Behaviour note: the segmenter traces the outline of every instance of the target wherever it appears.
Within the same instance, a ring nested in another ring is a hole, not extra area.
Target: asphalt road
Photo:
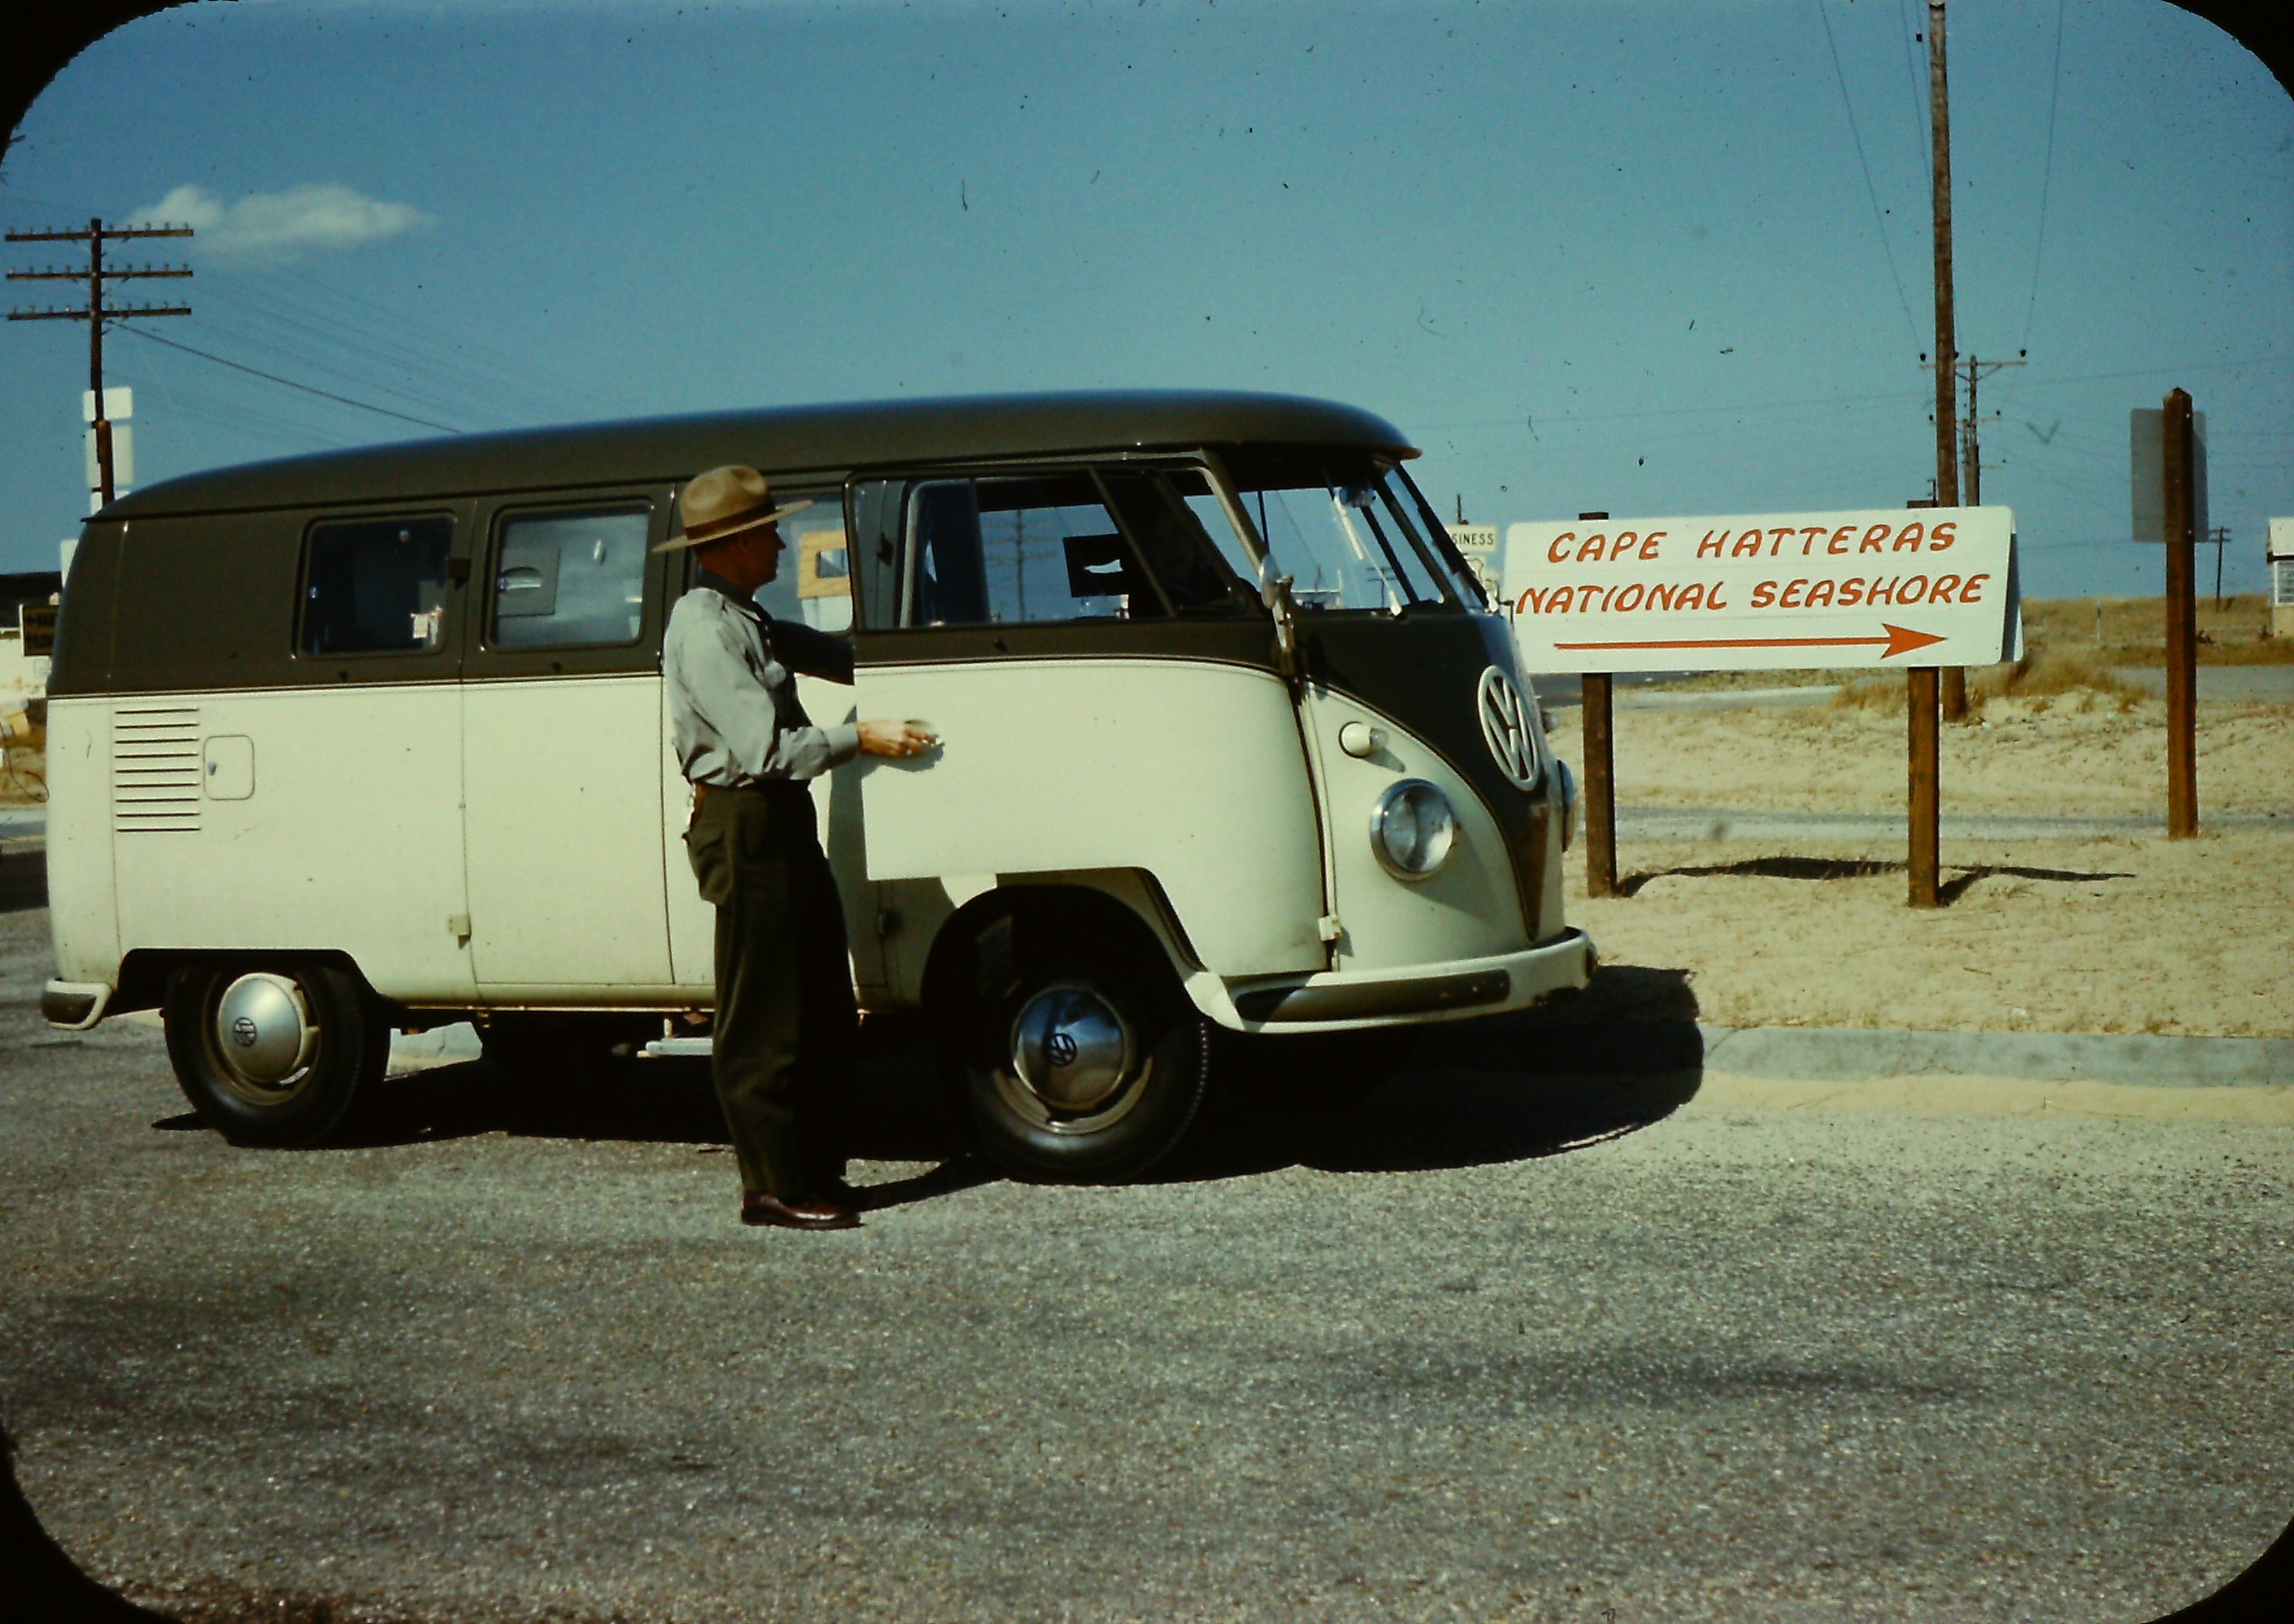
[[[1123,1189],[1030,1189],[956,1165],[914,1044],[880,1035],[855,1120],[894,1201],[843,1236],[743,1230],[699,1068],[655,1061],[634,1086],[586,1100],[522,1095],[481,1063],[446,1064],[394,1082],[348,1147],[296,1154],[233,1151],[185,1117],[152,1027],[118,1022],[76,1038],[38,1023],[45,916],[0,913],[0,1402],[25,1492],[53,1536],[98,1579],[175,1617],[348,1620],[1692,1619],[2149,1620],[2201,1596],[2254,1558],[2293,1514],[2294,1137],[2282,1086],[2064,1089],[2078,1109],[2051,1109],[2045,1083],[1962,1086],[1952,1108],[1708,1071],[1759,1042],[1698,1033],[1684,987],[1626,988],[1655,1020],[1640,1027],[1475,1023],[1424,1041],[1404,1075],[1351,1110],[1309,1110],[1262,1093],[1159,1182]]]

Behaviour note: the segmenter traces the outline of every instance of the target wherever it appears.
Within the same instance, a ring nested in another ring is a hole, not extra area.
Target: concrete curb
[[[1932,1075],[2001,1076],[2043,1082],[2084,1081],[2163,1087],[2294,1086],[2294,1040],[2137,1035],[1867,1031],[1802,1028],[1733,1028],[1700,1025],[1707,1071],[1777,1080],[1859,1080],[1877,1077]]]

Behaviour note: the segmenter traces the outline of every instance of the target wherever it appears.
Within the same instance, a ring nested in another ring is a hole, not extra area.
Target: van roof
[[[881,464],[1249,443],[1350,446],[1408,457],[1417,452],[1389,422],[1359,409],[1310,398],[1241,392],[1125,390],[850,402],[599,422],[397,443],[199,472],[137,490],[102,510],[102,519],[444,498],[468,494],[679,481],[705,467],[737,461],[775,473],[843,472]]]

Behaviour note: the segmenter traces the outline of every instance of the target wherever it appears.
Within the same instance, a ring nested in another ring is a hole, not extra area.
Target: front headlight
[[[1393,784],[1378,800],[1371,820],[1371,845],[1382,865],[1397,878],[1412,881],[1428,878],[1444,864],[1456,840],[1457,821],[1450,801],[1435,785],[1418,779]]]

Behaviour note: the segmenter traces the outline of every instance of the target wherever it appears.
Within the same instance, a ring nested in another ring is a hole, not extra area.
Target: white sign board
[[[2164,544],[2167,540],[2164,490],[2165,412],[2158,408],[2130,410],[2130,455],[2131,539],[2138,543]],[[2193,540],[2200,544],[2209,540],[2209,489],[2206,413],[2192,412]]]
[[[134,480],[134,443],[133,425],[118,422],[110,428],[115,495],[123,494]],[[84,430],[85,463],[88,487],[91,491],[99,491],[101,484],[100,461],[94,428]]]
[[[1989,507],[1770,515],[1518,523],[1508,527],[1501,574],[1524,669],[1538,672],[1979,665],[2021,658],[2022,644],[2012,510]]]
[[[133,397],[132,387],[106,387],[103,392],[103,418],[116,423],[131,418],[133,414]],[[83,391],[84,422],[93,425],[97,417],[95,394],[92,391]]]

